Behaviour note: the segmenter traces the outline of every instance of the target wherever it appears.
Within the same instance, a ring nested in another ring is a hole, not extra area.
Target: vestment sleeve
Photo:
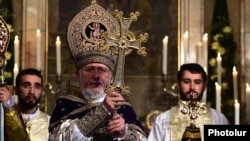
[[[126,133],[125,134],[124,138],[123,139],[119,139],[117,140],[128,141],[146,141],[147,139],[146,140],[146,136],[144,132],[144,131],[139,128],[137,128],[139,127],[133,124],[129,124],[128,127],[128,129]]]
[[[122,139],[118,139],[118,140],[127,141],[146,141],[146,135],[144,131],[144,128],[140,121],[139,121],[135,112],[133,108],[130,104],[131,103],[126,102],[125,104],[121,106],[121,107],[118,111],[118,113],[124,118],[126,125],[127,123],[126,128],[125,135]]]
[[[87,114],[79,120],[76,123],[79,129],[85,136],[89,137],[93,135],[96,130],[98,130],[98,128],[104,125],[108,119],[109,116],[105,109],[104,109],[102,105],[99,105],[97,106]]]
[[[89,112],[80,118],[76,118],[61,120],[60,123],[55,126],[50,130],[50,134],[49,141],[57,141],[74,139],[78,140],[89,141],[91,137],[95,132],[95,131],[99,129],[100,126],[104,126],[102,125],[105,124],[109,116],[108,114],[102,106],[103,105],[99,105],[91,109],[90,107]]]
[[[4,108],[4,112],[5,130],[5,138],[10,141],[30,141],[28,135],[26,131],[23,123],[20,116],[19,116],[17,111],[16,111],[14,107],[10,107],[12,108]]]

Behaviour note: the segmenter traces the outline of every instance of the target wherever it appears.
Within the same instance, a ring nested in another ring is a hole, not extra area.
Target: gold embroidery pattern
[[[26,131],[28,132],[29,136],[29,138],[33,141],[42,141],[48,139],[49,134],[48,133],[48,129],[49,123],[47,114],[46,114],[41,111],[40,111],[39,115],[34,118],[35,119],[30,119],[28,118],[26,122],[27,122],[26,125]]]
[[[69,94],[65,94],[61,96],[60,95],[60,99],[67,99],[73,101],[81,103],[78,105],[79,107],[68,114],[62,117],[61,120],[50,124],[50,127],[54,127],[56,125],[60,122],[61,123],[66,120],[67,120],[69,116],[75,114],[80,113],[88,109],[90,109],[100,104],[101,103],[91,103],[91,104],[85,99],[79,98],[81,97],[76,97],[75,95]],[[63,100],[59,100],[58,103],[61,103],[62,101]],[[66,109],[62,108],[61,111],[63,111]]]
[[[177,106],[175,106],[170,109],[170,140],[173,141],[180,141],[184,132],[186,128],[186,127],[190,125],[190,119],[189,115],[185,115],[181,113],[179,107]],[[210,124],[212,123],[212,119],[211,110],[207,107],[208,110],[207,111],[204,115],[200,115],[196,120],[196,126],[200,128],[201,133],[205,132],[204,131],[204,129],[203,125],[206,124]],[[202,136],[202,140],[204,140],[203,134],[201,134]]]
[[[30,141],[27,134],[25,130],[25,128],[18,114],[14,108],[6,108],[4,109],[5,115],[5,127],[6,131],[9,131],[7,132],[6,133],[6,137],[8,140],[15,141]],[[13,133],[15,133],[15,136],[13,136]]]
[[[88,114],[81,119],[76,122],[77,125],[81,132],[85,135],[89,137],[92,136],[93,133],[97,130],[98,130],[99,127],[106,122],[108,117],[108,113],[103,109],[102,105],[98,105],[97,107]]]
[[[128,132],[124,139],[124,141],[139,141],[140,139],[140,134],[138,133],[140,133],[145,136],[146,136],[144,132],[145,131],[143,131],[137,126],[133,124],[129,124],[128,127]]]

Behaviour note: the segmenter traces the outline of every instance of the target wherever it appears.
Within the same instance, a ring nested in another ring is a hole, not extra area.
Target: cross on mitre
[[[106,38],[106,42],[104,46],[101,49],[105,50],[110,49],[114,52],[118,54],[116,71],[115,72],[115,76],[113,82],[106,90],[106,92],[113,91],[119,91],[123,94],[125,95],[129,95],[130,91],[128,86],[125,86],[124,81],[124,70],[125,56],[130,52],[135,49],[139,55],[146,56],[146,48],[142,46],[141,45],[142,42],[146,42],[148,37],[148,33],[140,34],[138,39],[135,38],[134,34],[129,31],[130,23],[131,25],[132,21],[136,21],[138,16],[139,16],[139,12],[134,12],[130,13],[130,17],[128,18],[124,18],[123,16],[123,12],[121,11],[115,10],[114,13],[115,14],[115,18],[119,19],[121,28],[120,33],[116,33],[115,35],[108,35]]]

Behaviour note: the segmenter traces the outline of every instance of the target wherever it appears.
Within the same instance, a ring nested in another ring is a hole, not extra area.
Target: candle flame
[[[237,71],[235,65],[233,68],[234,73],[235,72]]]
[[[235,99],[235,104],[238,104],[239,103],[237,99]]]
[[[187,40],[188,36],[188,31],[185,31],[184,35],[184,39],[185,37]]]
[[[208,35],[208,33],[205,33],[203,36],[203,40],[207,41]]]
[[[60,41],[60,36],[57,36],[56,41]]]
[[[16,34],[15,39],[17,42],[18,40],[18,36]]]

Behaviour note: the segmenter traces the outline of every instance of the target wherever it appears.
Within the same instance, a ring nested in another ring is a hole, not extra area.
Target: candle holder
[[[51,82],[45,81],[44,86],[43,97],[40,102],[40,109],[47,113],[51,112],[49,108],[55,104],[50,100],[56,98],[60,92],[61,92],[63,87],[62,86],[62,75],[55,75],[55,81]]]
[[[146,117],[146,126],[148,130],[150,130],[152,126],[153,121],[154,121],[156,116],[162,112],[167,110],[171,108],[173,106],[178,104],[179,97],[178,96],[177,92],[175,91],[175,87],[176,83],[173,84],[170,89],[168,89],[167,80],[167,76],[166,74],[162,74],[161,80],[162,84],[159,88],[159,86],[155,86],[149,91],[147,99],[147,105],[149,109],[149,112]]]
[[[162,74],[162,84],[163,94],[169,94],[175,97],[178,97],[178,95],[174,92],[176,83],[174,83],[171,87],[171,89],[168,89],[167,82],[167,74]]]
[[[54,86],[53,87],[52,83],[48,82],[46,84],[46,91],[50,92],[49,93],[54,95],[55,94],[59,93],[61,90],[62,79],[62,75],[58,75],[57,73],[56,78],[56,85]]]

